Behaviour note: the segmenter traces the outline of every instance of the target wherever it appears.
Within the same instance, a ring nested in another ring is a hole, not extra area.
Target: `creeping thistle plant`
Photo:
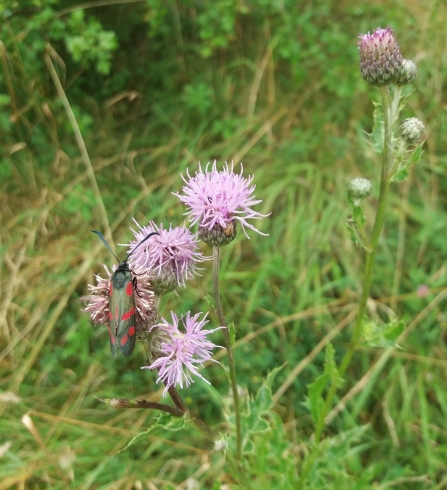
[[[326,355],[326,370],[309,388],[309,407],[315,421],[315,432],[311,450],[302,465],[298,488],[312,488],[312,482],[307,480],[321,452],[320,443],[327,415],[332,407],[336,392],[356,350],[361,344],[384,347],[393,346],[404,328],[403,322],[393,320],[388,324],[378,325],[366,316],[366,308],[372,284],[374,268],[374,261],[386,214],[387,203],[392,183],[404,180],[407,176],[410,165],[419,161],[422,151],[422,142],[424,131],[424,124],[417,118],[406,119],[399,125],[399,115],[406,103],[408,96],[403,96],[404,87],[416,78],[417,70],[415,63],[409,60],[403,59],[392,29],[377,28],[372,34],[361,35],[358,43],[361,75],[367,83],[378,88],[381,94],[381,103],[375,103],[374,120],[374,128],[370,137],[370,145],[381,157],[380,179],[376,213],[371,227],[368,229],[362,207],[363,202],[372,192],[374,185],[366,178],[355,178],[348,184],[348,200],[352,213],[348,225],[353,241],[363,248],[365,257],[362,284],[362,288],[356,320],[349,344],[339,366],[334,365],[332,345],[329,345]],[[329,385],[327,393],[323,398],[323,390]]]

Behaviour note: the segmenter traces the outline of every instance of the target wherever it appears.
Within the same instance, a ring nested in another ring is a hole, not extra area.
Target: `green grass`
[[[286,363],[273,381],[274,408],[266,417],[274,429],[253,436],[254,450],[247,456],[245,472],[256,488],[294,488],[295,470],[309,450],[313,427],[306,401],[308,385],[324,371],[324,349],[309,356],[318,343],[338,328],[332,342],[338,363],[348,343],[360,289],[362,254],[350,241],[345,225],[349,212],[345,194],[350,178],[361,175],[377,182],[379,164],[363,140],[362,130],[372,130],[371,90],[359,76],[354,42],[359,33],[392,24],[405,55],[418,63],[419,72],[405,117],[416,115],[426,123],[427,139],[422,160],[413,170],[407,182],[394,187],[378,254],[369,315],[387,320],[391,309],[405,321],[409,333],[399,349],[385,355],[384,349],[366,348],[356,354],[337,395],[347,397],[345,405],[332,415],[308,488],[446,489],[447,416],[445,282],[445,214],[446,210],[444,77],[447,16],[440,2],[413,2],[407,6],[390,1],[384,7],[322,1],[301,11],[298,51],[285,58],[277,51],[295,48],[281,39],[261,72],[266,45],[279,31],[279,14],[264,12],[259,4],[246,18],[240,13],[228,45],[204,60],[194,49],[194,25],[192,12],[179,2],[184,45],[170,46],[162,34],[148,39],[142,22],[134,32],[118,31],[115,20],[125,6],[96,9],[105,28],[116,29],[121,47],[115,54],[116,69],[107,77],[85,66],[78,77],[65,49],[55,43],[67,64],[67,92],[85,140],[115,243],[129,241],[132,220],[182,224],[184,208],[172,193],[181,189],[180,174],[210,160],[244,162],[244,174],[255,174],[256,197],[263,200],[257,211],[272,214],[258,224],[267,237],[250,232],[222,250],[221,283],[225,313],[237,326],[236,362],[239,382],[253,398],[270,371]],[[157,400],[162,396],[154,374],[139,368],[145,364],[145,352],[139,345],[130,358],[112,358],[105,328],[91,326],[79,300],[103,262],[110,265],[114,259],[88,229],[105,229],[98,211],[98,200],[64,110],[44,63],[38,69],[10,39],[23,40],[24,30],[12,22],[5,24],[1,90],[11,98],[0,115],[1,175],[0,431],[0,488],[31,489],[188,488],[187,478],[198,480],[198,488],[238,488],[234,471],[222,453],[210,451],[205,438],[191,426],[172,432],[157,426],[126,449],[131,439],[155,425],[157,413],[141,410],[116,411],[94,398],[124,397]],[[187,404],[218,431],[228,432],[229,386],[224,368],[212,363],[204,372],[212,388],[199,381],[183,392]],[[161,313],[210,310],[206,296],[212,293],[211,263],[205,263],[203,275],[162,300]],[[116,88],[138,91],[137,99],[125,98],[111,104]],[[371,224],[378,186],[364,211]],[[421,299],[416,292],[420,284],[428,284],[431,293]],[[155,57],[157,47],[169,45],[165,59]],[[127,7],[131,19],[139,18],[140,6]],[[211,325],[217,326],[217,316],[210,312]]]

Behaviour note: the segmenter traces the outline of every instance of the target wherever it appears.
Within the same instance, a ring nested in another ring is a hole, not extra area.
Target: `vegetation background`
[[[209,451],[201,434],[189,427],[175,433],[156,427],[124,451],[131,438],[153,426],[156,414],[145,410],[117,411],[99,402],[94,396],[158,399],[161,393],[154,374],[139,368],[146,364],[144,350],[138,346],[131,358],[111,357],[106,330],[90,324],[79,299],[103,262],[110,265],[114,260],[89,229],[111,230],[115,244],[129,241],[131,221],[182,224],[184,208],[172,193],[181,189],[181,173],[210,161],[244,163],[244,174],[255,174],[256,197],[263,200],[257,211],[273,213],[259,224],[266,236],[239,237],[223,250],[222,281],[224,307],[237,326],[236,360],[240,385],[253,395],[271,370],[286,363],[273,380],[272,427],[256,437],[247,461],[247,473],[258,488],[294,488],[293,475],[307,450],[314,426],[306,402],[307,386],[323,371],[325,342],[331,337],[338,361],[343,352],[357,304],[362,257],[347,233],[346,184],[357,175],[378,181],[378,160],[365,141],[363,130],[371,131],[374,90],[363,82],[358,69],[357,35],[382,27],[393,26],[404,56],[417,62],[419,73],[404,117],[417,116],[427,124],[425,153],[405,183],[394,186],[377,264],[370,314],[385,317],[395,312],[408,325],[402,349],[366,348],[356,355],[339,395],[348,395],[326,430],[327,449],[317,465],[308,488],[447,488],[446,277],[446,137],[447,10],[444,0],[379,1],[337,0],[291,1],[251,0],[116,0],[79,3],[69,0],[4,0],[0,5],[0,141],[1,291],[0,324],[0,489],[150,489],[237,488],[237,484],[223,454]],[[204,371],[213,388],[199,381],[183,392],[188,404],[216,429],[225,431],[228,385],[224,371],[216,364]],[[211,293],[211,263],[206,263],[203,275],[162,301],[161,314],[208,311],[207,295]],[[91,159],[82,154],[82,140],[73,133],[65,92]],[[365,205],[366,217],[371,216],[375,203],[374,194]],[[217,317],[211,312],[211,325],[217,326]],[[59,93],[52,69],[60,81]]]

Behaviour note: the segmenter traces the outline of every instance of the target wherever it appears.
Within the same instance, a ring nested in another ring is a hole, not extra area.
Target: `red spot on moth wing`
[[[131,281],[129,281],[126,286],[126,295],[131,296],[133,293],[133,285]]]
[[[113,320],[113,315],[111,311],[110,310],[108,314],[109,320]]]
[[[128,335],[126,334],[121,338],[120,342],[123,347],[127,342],[128,340]]]
[[[122,315],[122,321],[125,321],[130,319],[135,313],[135,309],[132,305],[132,308],[128,311]]]
[[[115,337],[112,333],[110,327],[108,329],[111,342],[113,343],[111,344],[115,344],[116,340],[115,341]]]
[[[131,326],[128,331],[128,333],[131,337],[132,336],[135,334],[135,327],[133,326]]]

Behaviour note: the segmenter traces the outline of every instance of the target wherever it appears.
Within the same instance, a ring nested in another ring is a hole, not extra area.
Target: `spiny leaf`
[[[155,423],[149,428],[133,437],[125,447],[118,452],[124,451],[146,436],[158,427],[162,427],[164,431],[167,430],[172,432],[182,430],[186,425],[185,421],[185,417],[173,417],[168,414],[164,413],[160,413],[156,418]]]
[[[358,226],[362,226],[363,227],[365,223],[365,219],[363,209],[361,206],[355,206],[353,209],[353,217],[354,221]]]
[[[419,162],[420,158],[421,158],[423,149],[422,150],[422,145],[418,145],[413,151],[410,159],[409,160],[408,164],[416,163]]]

